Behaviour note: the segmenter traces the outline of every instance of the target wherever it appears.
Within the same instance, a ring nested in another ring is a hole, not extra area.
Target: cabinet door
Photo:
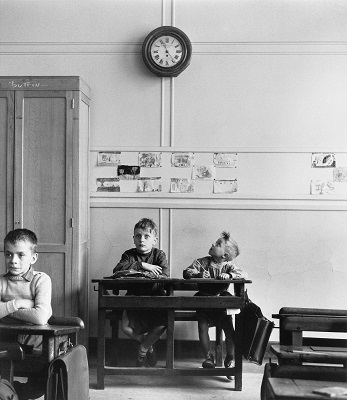
[[[17,91],[15,95],[15,161],[14,184],[14,228],[23,227],[33,230],[38,237],[39,243],[38,247],[39,257],[34,269],[46,272],[52,278],[53,290],[52,301],[53,313],[57,315],[67,315],[76,314],[76,310],[72,310],[72,284],[71,280],[72,238],[72,128],[73,119],[71,105],[72,97],[72,91]]]
[[[0,172],[0,250],[3,251],[3,239],[9,230],[13,229],[13,160],[14,138],[14,91],[0,91]]]

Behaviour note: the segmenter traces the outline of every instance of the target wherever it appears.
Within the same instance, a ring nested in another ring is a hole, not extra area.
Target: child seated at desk
[[[243,272],[231,262],[239,255],[239,248],[237,243],[231,238],[229,233],[224,231],[221,236],[211,247],[209,251],[209,256],[197,259],[188,267],[183,272],[183,278],[187,279],[194,278],[208,278],[225,280],[228,279],[239,279],[244,277]],[[235,334],[231,315],[227,315],[226,311],[222,310],[206,309],[197,311],[199,338],[205,355],[205,359],[202,364],[202,368],[214,368],[215,364],[213,355],[211,351],[208,329],[213,326],[219,326],[225,332],[226,350],[226,357],[224,361],[225,368],[234,367],[234,352],[235,348],[234,339]],[[198,285],[199,291],[194,296],[232,296],[228,291],[229,283],[222,285],[214,285],[210,283],[202,283]]]
[[[155,278],[161,277],[165,278],[169,277],[169,269],[165,253],[161,250],[153,246],[157,243],[158,228],[151,219],[143,218],[135,225],[133,238],[135,247],[123,253],[120,261],[113,270],[113,272],[130,269],[140,271],[146,271],[151,276]],[[136,362],[137,366],[142,367],[147,364],[152,367],[156,365],[157,361],[154,345],[166,329],[167,319],[167,315],[165,311],[157,310],[124,310],[122,317],[122,329],[126,335],[140,343]],[[145,284],[142,286],[138,286],[128,290],[127,295],[136,295],[159,296],[166,295],[160,284],[155,283],[152,285]]]
[[[48,320],[52,314],[51,303],[51,294],[52,290],[51,279],[46,273],[42,272],[34,271],[33,266],[38,259],[37,248],[37,238],[34,232],[27,229],[16,229],[8,233],[4,240],[4,250],[6,273],[0,276],[0,322],[11,325],[18,324],[25,324],[42,325],[47,324]],[[18,341],[23,347],[25,352],[36,354],[42,354],[42,335],[19,335]],[[29,375],[28,384],[19,384],[17,381],[15,387],[19,393],[19,385],[26,386],[21,392],[29,396],[31,390],[38,391],[44,390],[39,383],[37,377]],[[41,382],[43,386],[46,382]],[[23,396],[20,398],[28,398]]]

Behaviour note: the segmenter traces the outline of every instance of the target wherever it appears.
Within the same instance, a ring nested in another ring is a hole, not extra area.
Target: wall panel
[[[267,148],[270,144],[274,147],[310,147],[347,146],[347,138],[345,132],[347,121],[347,77],[345,72],[347,67],[347,58],[340,55],[316,54],[237,54],[236,50],[228,55],[221,52],[194,55],[190,66],[175,84],[175,96],[174,105],[175,117],[174,146],[192,146],[202,139],[205,147],[220,145],[228,147],[260,147]]]
[[[222,230],[228,230],[240,246],[240,256],[235,260],[236,264],[246,271],[253,283],[247,286],[249,294],[253,301],[261,305],[263,312],[267,317],[284,305],[291,306],[325,308],[343,308],[346,303],[345,290],[347,283],[347,272],[345,266],[347,255],[347,236],[345,235],[347,222],[347,211],[321,210],[274,210],[260,209],[255,210],[233,209],[215,209],[212,204],[202,209],[189,208],[189,204],[184,208],[171,208],[169,220],[161,217],[167,209],[130,208],[119,207],[116,202],[106,209],[92,202],[91,223],[94,228],[91,233],[91,252],[92,278],[109,275],[125,250],[132,247],[132,228],[138,219],[146,216],[154,219],[158,224],[164,237],[161,242],[166,243],[171,236],[170,247],[159,245],[166,253],[170,261],[171,277],[182,278],[183,269],[190,265],[194,259],[207,255],[211,245],[219,236]],[[96,317],[97,293],[91,293],[91,321]],[[196,337],[196,332],[192,329],[192,333],[188,334],[187,328],[181,327],[178,334],[187,339]]]

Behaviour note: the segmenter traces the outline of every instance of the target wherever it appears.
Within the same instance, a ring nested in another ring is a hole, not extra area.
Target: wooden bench
[[[307,332],[342,332],[347,333],[347,310],[321,309],[286,307],[282,307],[278,314],[273,314],[272,318],[279,318],[280,326],[279,344],[269,346],[271,351],[275,354],[278,360],[278,364],[268,363],[265,365],[264,374],[261,392],[261,399],[263,400],[272,398],[268,389],[269,379],[274,378],[284,378],[298,380],[308,379],[309,380],[347,382],[347,339],[316,337],[307,336]]]
[[[119,337],[118,333],[119,329],[119,325],[121,321],[122,317],[122,311],[114,310],[108,310],[106,313],[106,319],[110,321],[112,342],[113,340],[114,344]],[[216,366],[223,366],[223,342],[222,329],[219,327],[215,327],[216,329],[215,355]],[[175,321],[197,321],[196,314],[196,310],[176,310],[174,314]]]
[[[277,357],[280,364],[290,363],[301,364],[304,362],[311,362],[339,364],[347,365],[347,340],[335,338],[305,337],[305,333],[310,332],[342,332],[347,333],[347,310],[320,309],[302,308],[294,308],[286,307],[281,309],[279,314],[274,314],[273,317],[280,319],[280,341],[279,345],[272,345],[271,350]]]
[[[305,345],[328,346],[347,347],[347,339],[337,339],[304,337],[303,332],[308,331],[333,332],[347,332],[347,310],[324,309],[304,308],[284,307],[280,309],[279,314],[273,314],[272,318],[278,318],[280,322],[280,345],[295,345],[300,346]]]

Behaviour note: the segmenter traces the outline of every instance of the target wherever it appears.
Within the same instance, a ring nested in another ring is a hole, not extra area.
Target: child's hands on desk
[[[211,277],[209,271],[204,269],[204,270],[199,273],[197,277],[200,278],[209,278]]]
[[[217,278],[222,280],[231,279],[230,274],[226,273],[223,273]]]
[[[152,273],[156,276],[157,276],[161,275],[162,271],[162,267],[155,265],[150,264],[148,263],[142,262],[142,269],[143,269]]]

